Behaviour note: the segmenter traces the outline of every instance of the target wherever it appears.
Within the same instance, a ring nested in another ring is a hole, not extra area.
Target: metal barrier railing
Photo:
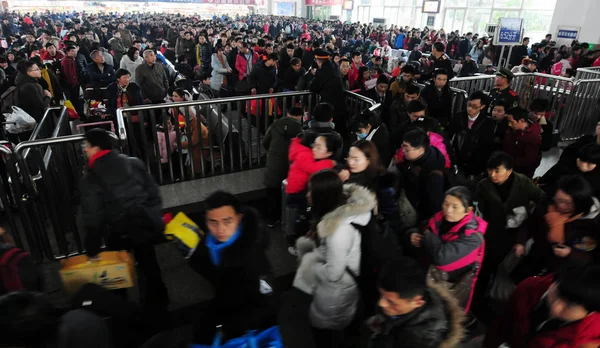
[[[571,90],[565,103],[559,106],[563,111],[557,118],[556,123],[556,128],[561,130],[561,139],[566,140],[573,140],[587,134],[593,134],[600,114],[600,78],[589,80],[579,80],[575,82]]]
[[[585,68],[578,68],[577,71],[575,78],[577,80],[597,79],[600,78],[600,67],[589,67]]]
[[[455,87],[450,87],[450,92],[451,90],[452,96],[451,115],[455,115],[457,113],[466,110],[467,103],[469,95],[466,91]],[[430,82],[424,83],[426,84],[416,83],[416,85],[420,88],[421,92]]]
[[[456,77],[450,80],[449,83],[450,87],[458,88],[465,91],[469,95],[475,91],[480,90],[488,92],[492,90],[494,86],[495,75],[474,75],[476,76],[462,77]]]
[[[62,114],[66,114],[66,107],[62,106],[58,106],[56,107],[51,107],[47,108],[42,118],[32,133],[29,139],[30,140],[44,139],[52,136],[52,131],[56,128],[58,120],[59,120]]]
[[[264,135],[272,122],[279,118],[284,117],[292,106],[299,106],[305,109],[309,117],[318,100],[317,96],[307,91],[292,92],[202,100],[177,103],[135,106],[117,110],[118,126],[118,135],[124,146],[128,148],[128,153],[143,160],[160,185],[180,181],[260,167],[266,165],[266,150],[261,146]],[[349,118],[354,115],[375,104],[373,100],[348,91],[345,95]]]

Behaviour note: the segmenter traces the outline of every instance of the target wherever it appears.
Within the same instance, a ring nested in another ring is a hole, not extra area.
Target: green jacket
[[[263,146],[267,151],[267,160],[266,164],[267,170],[265,176],[265,185],[269,188],[276,188],[281,187],[281,183],[287,176],[289,168],[288,152],[291,139],[296,137],[302,130],[302,124],[299,122],[289,117],[284,117],[275,121],[268,129],[263,140]]]
[[[500,262],[516,242],[524,244],[528,237],[528,220],[524,221],[519,228],[513,229],[509,229],[505,228],[508,214],[512,214],[514,208],[522,206],[529,210],[531,202],[539,205],[545,197],[545,193],[527,177],[513,171],[514,180],[506,201],[502,202],[495,186],[488,177],[479,182],[476,187],[476,201],[485,221],[488,222],[488,228],[486,234],[486,242],[487,246],[490,250],[486,250],[486,258],[491,258]]]

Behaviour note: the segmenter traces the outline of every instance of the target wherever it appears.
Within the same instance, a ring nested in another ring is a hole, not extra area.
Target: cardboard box
[[[60,275],[64,285],[65,290],[70,293],[77,292],[85,283],[95,283],[109,290],[134,287],[135,281],[135,270],[133,257],[127,251],[109,251],[98,254],[99,260],[90,260],[87,255],[82,255],[69,258],[61,261],[61,266]]]

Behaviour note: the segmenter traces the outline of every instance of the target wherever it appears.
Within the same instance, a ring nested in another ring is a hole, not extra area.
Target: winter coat
[[[269,93],[270,89],[275,89],[278,81],[275,67],[268,67],[263,64],[261,64],[254,68],[249,77],[252,88],[256,88],[258,94],[265,94]]]
[[[128,55],[125,55],[121,58],[120,63],[120,67],[121,69],[125,69],[131,74],[130,81],[132,82],[136,82],[135,77],[136,79],[136,68],[144,62],[143,58],[140,55],[136,61],[132,61],[129,57]]]
[[[473,279],[471,289],[471,296],[464,308],[466,314],[469,310],[470,304],[478,274],[484,257],[484,250],[483,236],[477,236],[476,233],[485,234],[487,227],[487,222],[475,216],[472,212],[467,214],[460,222],[451,228],[448,232],[441,234],[441,226],[444,220],[443,212],[439,211],[429,221],[422,238],[421,244],[424,248],[429,259],[432,265],[443,271],[448,273],[448,282],[455,282],[459,280],[468,273],[475,271],[476,273]]]
[[[139,65],[136,69],[136,83],[140,86],[144,97],[152,101],[164,100],[167,94],[169,87],[169,82],[164,68],[162,63],[158,62],[150,66],[146,63]]]
[[[111,83],[116,81],[116,75],[113,66],[103,63],[103,68],[102,72],[95,62],[88,64],[86,71],[87,71],[88,84],[93,88],[107,87]]]
[[[429,132],[428,134],[430,141],[430,145],[436,148],[441,152],[445,159],[445,168],[451,168],[451,161],[445,145],[444,138],[440,135],[434,132]],[[398,149],[394,157],[397,164],[400,164],[404,162],[405,155],[402,148],[398,148]]]
[[[301,77],[305,75],[306,71],[302,67],[297,73],[293,68],[289,67],[283,75],[283,88],[290,91],[294,91],[297,90],[298,83]]]
[[[240,52],[236,58],[235,67],[238,72],[239,76],[238,77],[240,81],[244,79],[244,75],[252,73],[248,69],[248,65],[251,65],[251,70],[257,65],[259,60],[259,56],[255,51],[249,50],[252,58],[251,64],[247,64],[249,63],[244,54]]]
[[[349,184],[353,183],[367,188],[376,194],[377,202],[377,208],[376,212],[379,218],[382,217],[386,221],[392,223],[394,228],[396,227],[400,228],[401,221],[400,223],[399,209],[395,187],[395,176],[391,173],[386,173],[380,174],[368,169],[359,173],[350,173],[349,179],[344,183]]]
[[[485,347],[497,347],[506,341],[513,348],[544,348],[548,347],[563,348],[583,348],[587,343],[591,347],[597,347],[600,342],[600,313],[594,311],[581,320],[562,326],[554,330],[546,330],[530,336],[532,314],[541,302],[545,300],[545,296],[553,281],[554,273],[543,277],[532,277],[525,280],[518,285],[513,293],[504,313],[496,322],[489,331],[485,340]]]
[[[448,134],[450,139],[452,139],[452,144],[457,161],[458,167],[465,171],[465,175],[479,175],[486,170],[487,160],[493,151],[494,129],[494,122],[484,111],[480,112],[477,118],[470,128],[468,126],[468,116],[466,111],[456,114],[452,119],[448,128]]]
[[[387,90],[382,97],[380,96],[376,89],[377,88],[373,88],[364,93],[365,97],[366,97],[372,100],[377,104],[382,104],[378,109],[378,113],[380,114],[380,118],[383,123],[388,124],[390,119],[390,111],[391,105],[393,101],[393,95],[391,91]]]
[[[144,207],[150,216],[154,219],[153,223],[158,229],[162,224],[162,202],[158,188],[154,180],[147,171],[146,166],[141,160],[123,155],[113,151],[102,151],[89,160],[88,166],[90,172],[82,178],[79,185],[84,226],[86,232],[85,245],[88,255],[94,256],[100,251],[101,241],[105,230],[117,234],[125,231],[114,231],[114,224],[123,219],[124,212],[140,206]],[[105,188],[110,189],[110,193],[106,192]]]
[[[289,169],[288,153],[292,139],[302,132],[302,126],[300,122],[288,117],[284,117],[275,121],[268,129],[263,140],[263,146],[267,151],[267,161],[266,165],[267,169],[265,175],[265,185],[270,188],[276,188],[281,187],[281,183],[287,176]]]
[[[197,173],[201,173],[202,169],[202,162],[204,154],[202,148],[209,146],[209,132],[207,127],[201,122],[200,123],[198,119],[194,114],[190,113],[191,119],[188,124],[186,134],[188,141],[181,141],[181,149],[189,149],[191,145],[193,153],[193,159],[194,171]],[[200,124],[201,131],[199,133],[198,128]]]
[[[196,45],[193,38],[188,40],[182,37],[181,37],[177,39],[176,48],[176,52],[177,56],[184,55],[189,62],[194,62],[195,60],[195,47]]]
[[[445,190],[444,183],[444,174],[440,171],[445,167],[446,160],[442,154],[437,148],[430,146],[420,158],[412,162],[406,161],[399,166],[402,178],[402,185],[405,191],[407,199],[416,210],[420,219],[428,219],[440,210],[443,200]]]
[[[491,182],[489,178],[485,178],[478,183],[476,187],[476,200],[478,203],[478,207],[483,217],[489,224],[486,236],[486,244],[490,247],[486,251],[486,261],[501,262],[506,255],[516,243],[525,245],[528,237],[528,229],[529,225],[526,220],[517,228],[505,228],[508,217],[514,215],[513,209],[520,207],[524,207],[529,210],[531,203],[540,204],[545,196],[544,192],[538,187],[530,179],[523,175],[513,171],[511,181],[511,186],[506,201],[502,201],[495,184]],[[505,184],[509,184],[508,180]]]
[[[558,162],[541,177],[538,183],[540,186],[549,196],[554,194],[559,179],[568,175],[578,175],[586,179],[591,186],[596,197],[600,197],[600,167],[597,166],[594,170],[587,172],[582,172],[578,169],[576,161],[578,153],[564,150]]]
[[[222,85],[227,73],[230,68],[229,64],[225,55],[221,56],[224,64],[222,64],[217,55],[217,53],[214,53],[211,58],[212,75],[211,78],[211,88],[217,91],[219,91]]]
[[[288,157],[290,164],[287,180],[286,193],[291,194],[299,193],[305,190],[311,175],[322,170],[333,168],[334,164],[332,160],[328,159],[319,160],[315,160],[311,148],[303,145],[300,138],[295,138],[291,140]]]
[[[107,93],[108,97],[107,102],[107,113],[112,115],[116,115],[116,112],[119,98],[123,98],[123,93],[120,92],[118,86],[117,87],[118,81],[110,84],[107,88]],[[136,83],[132,82],[127,86],[126,92],[127,104],[130,106],[142,105],[144,103],[140,87]],[[124,99],[120,104],[123,105],[124,103]]]
[[[462,324],[464,317],[463,312],[449,292],[440,286],[433,285],[427,287],[425,297],[425,305],[407,314],[392,318],[380,314],[378,319],[383,319],[383,324],[372,338],[370,348],[451,348],[458,347],[464,335]]]
[[[210,69],[210,65],[211,57],[213,53],[213,49],[210,43],[206,42],[204,44],[200,44],[196,45],[196,61],[198,65],[200,65],[206,70]]]
[[[317,232],[321,244],[313,251],[308,253],[303,256],[294,281],[294,287],[314,296],[309,311],[309,317],[312,325],[317,328],[322,329],[340,330],[348,326],[353,319],[356,312],[360,294],[357,284],[349,270],[357,276],[360,276],[361,240],[360,232],[352,223],[365,227],[371,219],[372,211],[376,206],[376,199],[374,194],[366,188],[353,184],[346,184],[344,188],[344,193],[348,198],[345,204],[326,214],[322,217],[317,226]]]
[[[168,163],[171,154],[176,151],[177,143],[177,137],[175,129],[171,126],[167,133],[168,133],[171,153],[168,152],[167,141],[164,131],[164,127],[158,127],[157,132],[158,146],[159,144],[160,159],[161,163]]]
[[[514,170],[527,176],[532,177],[539,163],[541,140],[541,126],[537,123],[532,123],[525,131],[516,131],[509,128],[505,136],[503,146],[506,153],[512,156],[514,160]]]
[[[66,57],[61,62],[61,74],[62,82],[68,87],[72,87],[79,86],[80,82],[78,64],[74,58]]]
[[[119,30],[120,34],[121,32],[121,38],[123,45],[125,47],[125,51],[126,50],[133,45],[133,39],[130,31],[126,29]]]
[[[334,122],[342,127],[344,123],[348,122],[348,116],[346,100],[339,70],[334,68],[332,63],[329,61],[324,61],[320,69],[317,70],[315,77],[311,82],[309,89],[311,92],[320,94],[321,102],[327,102],[334,106]]]
[[[119,65],[120,67],[120,62],[122,58],[127,52],[127,50],[124,45],[122,40],[118,38],[114,37],[113,37],[108,41],[110,45],[110,50],[114,51],[113,52],[115,65]]]
[[[49,98],[44,96],[43,88],[42,88],[37,79],[31,77],[20,72],[15,79],[15,85],[17,88],[17,102],[16,106],[20,107],[38,122],[40,122],[43,117],[49,102]]]
[[[266,253],[269,242],[268,235],[260,222],[260,218],[257,212],[248,208],[242,208],[243,217],[240,223],[239,230],[240,235],[233,243],[221,251],[221,260],[219,265],[215,265],[212,260],[210,251],[205,242],[201,242],[191,258],[189,263],[192,269],[213,285],[215,289],[214,308],[213,314],[218,316],[214,321],[223,325],[223,329],[229,338],[234,334],[239,336],[244,334],[249,330],[259,328],[266,321],[276,313],[274,286],[272,282],[272,268]],[[209,231],[204,220],[198,223],[204,231]]]
[[[432,83],[426,86],[421,92],[421,98],[424,99],[428,106],[428,116],[437,119],[445,127],[451,119],[452,103],[452,94],[448,85],[444,86],[439,94],[437,89]]]
[[[340,144],[340,148],[337,150],[332,159],[338,161],[342,159],[343,137],[335,130],[334,123],[330,122],[319,122],[314,120],[308,121],[308,129],[303,130],[303,137],[308,136],[314,139],[319,135],[323,133],[328,134],[332,134],[336,138],[338,143]]]

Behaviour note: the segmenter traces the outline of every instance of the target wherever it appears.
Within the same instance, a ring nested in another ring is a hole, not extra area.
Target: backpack
[[[10,114],[13,110],[12,109],[13,106],[18,106],[18,95],[16,86],[10,86],[0,97],[0,116],[2,116],[6,113]]]
[[[0,255],[0,294],[23,290],[25,289],[24,282],[21,278],[20,265],[22,263],[30,261],[30,253],[22,251],[21,249],[15,247],[4,250],[4,253]]]
[[[551,70],[551,74],[553,75],[560,76],[562,72],[563,65],[560,61],[552,65]]]

